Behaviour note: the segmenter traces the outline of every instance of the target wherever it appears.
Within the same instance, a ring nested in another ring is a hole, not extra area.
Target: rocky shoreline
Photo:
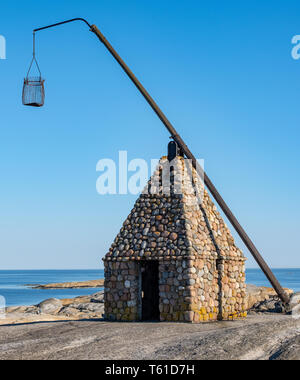
[[[84,320],[101,319],[104,317],[104,290],[88,296],[81,296],[71,299],[49,299],[44,301],[37,305],[27,306],[6,307],[6,315],[5,319],[0,319],[0,325],[11,325],[37,322],[52,321]],[[273,313],[285,313],[284,307],[272,288],[263,287],[259,287],[252,285],[247,285],[247,299],[246,299],[248,314],[262,313],[266,312]],[[289,289],[285,289],[290,295],[294,292]],[[67,287],[71,288],[71,283],[67,283]],[[55,284],[60,286],[64,284]],[[100,280],[96,280],[98,284]],[[54,286],[52,284],[47,286]]]
[[[37,305],[8,307],[6,309],[6,316],[4,319],[0,319],[0,325],[9,324],[29,323],[47,321],[79,320],[88,319],[97,319],[102,318],[104,311],[104,290],[88,296],[81,296],[70,299],[55,299],[55,298],[46,300]]]

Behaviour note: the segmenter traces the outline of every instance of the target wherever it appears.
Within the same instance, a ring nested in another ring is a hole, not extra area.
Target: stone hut
[[[206,190],[195,169],[188,165],[183,157],[176,157],[171,163],[171,170],[168,158],[164,157],[160,160],[159,165],[145,190],[140,196],[104,259],[105,271],[105,319],[112,321],[140,321],[151,320],[192,322],[196,323],[219,320],[230,320],[246,317],[245,259],[241,250],[237,247],[229,230]]]

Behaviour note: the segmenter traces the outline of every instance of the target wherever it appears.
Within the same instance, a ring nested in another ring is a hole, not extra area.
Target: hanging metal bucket
[[[22,101],[24,106],[41,107],[44,105],[45,99],[45,93],[44,82],[46,82],[42,79],[42,75],[38,63],[36,59],[35,48],[35,31],[33,34],[33,57],[26,77],[24,80],[22,96]],[[34,64],[35,64],[38,71],[38,76],[30,76],[30,74]]]
[[[28,77],[24,79],[23,92],[22,97],[23,105],[28,106],[37,107],[41,107],[44,105],[45,99],[45,95],[44,80],[40,77]]]

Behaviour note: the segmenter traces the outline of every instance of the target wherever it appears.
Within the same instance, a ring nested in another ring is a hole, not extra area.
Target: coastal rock
[[[72,304],[68,307],[73,308],[78,310],[81,312],[87,312],[98,313],[102,315],[104,310],[104,305],[99,303],[87,303],[83,304]]]
[[[61,309],[59,313],[60,316],[63,316],[77,318],[79,316],[79,312],[77,308],[71,307],[65,307]]]
[[[95,303],[104,303],[104,291],[102,291],[97,293],[96,293],[91,296],[90,302]]]
[[[300,302],[300,292],[298,292],[293,294],[290,301],[290,305],[291,309],[299,308]]]
[[[76,299],[74,299],[74,303],[68,305],[62,308],[59,313],[60,316],[72,317],[78,319],[82,318],[86,319],[95,318],[101,318],[104,312],[104,305],[101,300],[96,298],[92,301],[93,298],[90,298],[90,302],[82,303],[75,303]],[[102,296],[101,295],[97,293],[93,296],[100,298]]]
[[[29,323],[43,321],[67,320],[94,319],[99,319],[103,317],[104,311],[104,292],[100,291],[91,295],[80,296],[70,299],[64,299],[60,300],[56,299],[48,299],[35,306],[17,306],[7,307],[5,311],[6,313],[5,318],[0,320],[0,325],[22,323]]]
[[[93,280],[81,282],[74,282],[58,283],[39,285],[29,285],[31,288],[36,289],[70,289],[91,288],[100,288],[104,286],[104,281],[103,279],[99,279],[97,280]]]
[[[15,307],[7,307],[6,310],[6,314],[8,314],[18,316],[22,315],[26,316],[31,315],[39,315],[40,313],[40,311],[38,307],[36,306],[19,306]]]
[[[254,308],[255,309],[259,308],[267,310],[273,310],[277,307],[272,302],[274,301],[275,303],[279,301],[277,294],[273,288],[265,287],[259,287],[251,284],[247,284],[246,289],[246,299],[247,309],[249,310]],[[293,293],[293,290],[284,288],[286,292],[290,297]],[[271,299],[271,303],[268,304],[265,302]]]
[[[285,307],[282,302],[277,296],[274,296],[270,299],[260,302],[257,303],[253,306],[252,311],[259,312],[281,313],[283,313],[285,312]]]
[[[68,299],[62,299],[61,301],[64,307],[65,306],[69,306],[69,305],[74,303],[78,304],[83,303],[87,303],[91,302],[91,296],[79,296],[79,297]]]
[[[38,307],[34,306],[28,306],[30,307],[25,307],[24,313],[27,314],[32,315],[36,315],[40,314],[40,311]]]
[[[38,307],[40,311],[40,313],[45,314],[54,314],[58,313],[63,306],[62,302],[60,300],[53,298],[54,299],[49,299],[42,302],[38,305]]]
[[[299,320],[300,318],[300,292],[297,292],[292,295],[289,306],[289,311],[292,316],[296,319]]]

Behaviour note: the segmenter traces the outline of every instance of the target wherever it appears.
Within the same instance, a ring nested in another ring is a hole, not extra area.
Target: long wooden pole
[[[239,235],[270,282],[280,298],[285,304],[288,304],[290,299],[265,261],[252,241],[238,221],[208,176],[198,164],[196,159],[175,129],[154,100],[112,46],[97,27],[96,25],[91,25],[84,19],[77,18],[48,26],[34,30],[34,32],[74,21],[83,21],[89,26],[91,31],[97,36],[120,65],[131,80],[146,100],[170,133],[172,137],[180,147],[187,158],[191,159],[195,168],[200,176],[204,177],[205,184],[212,195]]]

